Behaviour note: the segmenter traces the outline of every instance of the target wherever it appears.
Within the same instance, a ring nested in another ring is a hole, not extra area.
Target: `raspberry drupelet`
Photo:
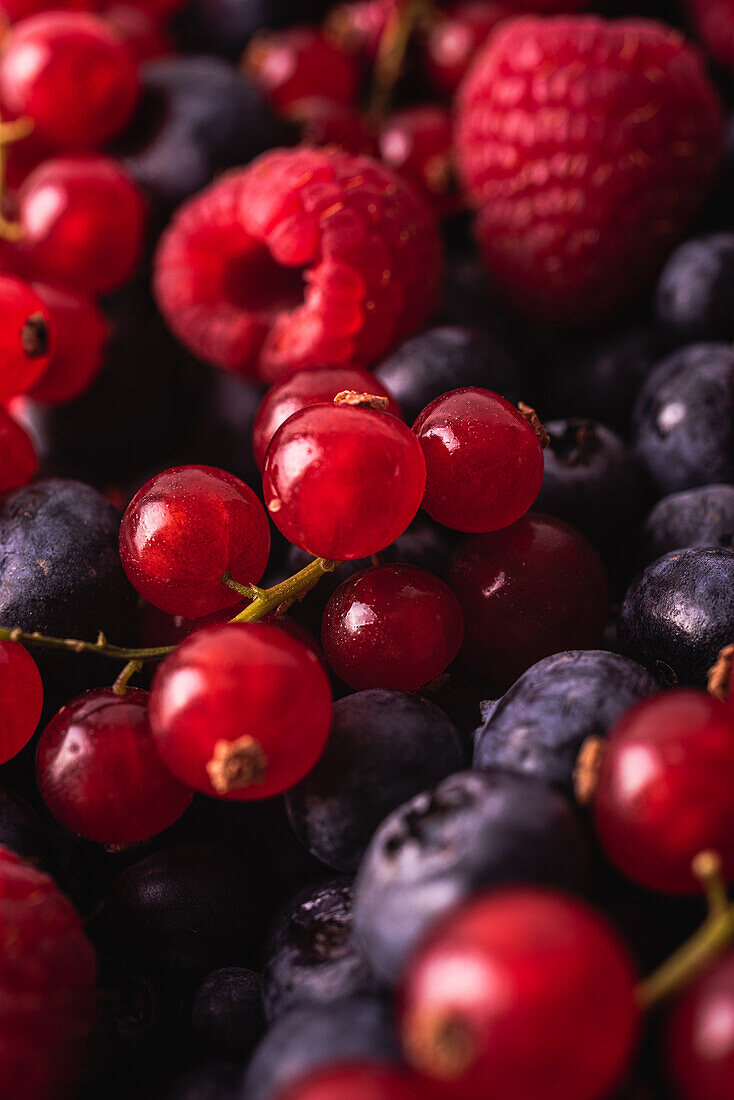
[[[213,365],[275,383],[305,367],[322,364],[366,366],[426,320],[437,299],[441,263],[440,245],[432,214],[410,184],[367,157],[355,157],[333,149],[300,149],[271,151],[246,168],[232,172],[183,205],[162,238],[155,259],[154,287],[160,308],[173,331],[186,346]]]
[[[615,313],[647,285],[672,246],[690,225],[712,185],[722,148],[722,111],[698,54],[676,30],[655,21],[627,20],[608,22],[597,17],[563,16],[547,19],[524,17],[506,22],[495,31],[460,88],[456,120],[456,160],[468,197],[477,210],[476,230],[485,263],[497,287],[517,309],[537,319],[581,326]]]

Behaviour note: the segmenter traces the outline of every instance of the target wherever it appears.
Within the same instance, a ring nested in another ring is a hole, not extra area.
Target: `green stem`
[[[241,584],[234,579],[228,571],[222,577],[222,583],[246,598],[253,600],[259,599],[266,590],[260,588],[254,585],[245,585]]]
[[[310,591],[326,573],[333,572],[336,562],[321,558],[316,558],[298,573],[270,589],[263,590],[258,598],[231,620],[233,622],[255,622],[264,617],[282,605],[302,597]]]
[[[374,74],[368,114],[374,123],[381,120],[389,109],[394,89],[402,73],[408,48],[414,31],[419,27],[428,27],[439,15],[433,0],[405,0],[404,4],[398,6],[391,16],[382,34],[374,67]]]
[[[114,681],[113,688],[114,693],[120,695],[124,695],[127,689],[128,683],[132,676],[141,670],[143,666],[143,661],[139,660],[131,660],[125,665],[123,669]]]

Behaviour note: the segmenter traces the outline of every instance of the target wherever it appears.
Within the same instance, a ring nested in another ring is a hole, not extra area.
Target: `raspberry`
[[[693,23],[697,33],[707,50],[716,61],[734,71],[734,0],[689,0],[688,6]]]
[[[440,271],[440,245],[430,210],[409,184],[377,162],[331,149],[274,150],[244,169],[232,172],[181,207],[162,239],[155,261],[154,285],[159,305],[172,330],[192,351],[216,366],[273,383],[315,364],[365,366],[425,321],[436,301]]]
[[[93,949],[84,935],[79,917],[50,877],[26,863],[5,848],[0,848],[0,1078],[3,1095],[19,1100],[55,1100],[66,1095],[79,1070],[85,1042],[93,1021],[95,966]]]
[[[457,140],[458,166],[470,198],[478,210],[476,229],[487,268],[512,305],[538,318],[569,323],[589,322],[613,313],[644,288],[704,201],[719,161],[722,141],[722,113],[715,91],[705,75],[698,53],[673,29],[646,19],[608,22],[595,17],[569,16],[547,19],[524,17],[501,24],[481,53],[459,92]]]

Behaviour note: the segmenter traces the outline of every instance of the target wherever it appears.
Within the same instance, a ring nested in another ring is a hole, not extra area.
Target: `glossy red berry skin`
[[[253,426],[253,451],[258,468],[262,471],[268,446],[276,431],[291,415],[311,405],[331,402],[340,393],[347,390],[388,398],[387,411],[402,419],[401,411],[398,405],[379,382],[366,370],[349,367],[330,367],[326,366],[299,373],[270,389],[263,400]]]
[[[83,12],[50,11],[38,14],[14,25],[3,45],[3,54],[0,63],[0,100],[5,110],[13,117],[24,115],[31,117],[41,137],[59,148],[94,148],[114,137],[130,118],[138,98],[139,84],[136,64],[127,47],[101,19]]]
[[[0,847],[0,1002],[5,1006],[0,1018],[0,1076],[4,1093],[15,1100],[55,1100],[72,1095],[85,1058],[85,1048],[94,1023],[95,954],[83,931],[80,919],[51,878],[6,849]]]
[[[173,40],[159,20],[142,6],[138,6],[130,3],[112,3],[104,7],[103,17],[139,63],[173,54],[175,49]]]
[[[365,68],[371,66],[376,59],[382,38],[390,22],[398,16],[403,0],[349,0],[349,2],[336,4],[327,17],[326,26],[328,38],[337,44],[340,48],[356,57]]]
[[[413,691],[439,676],[457,656],[463,637],[463,615],[457,599],[445,583],[427,570],[408,564],[393,564],[368,569],[346,580],[331,596],[324,611],[321,636],[324,653],[330,666],[340,679],[357,690],[379,688]]]
[[[595,648],[601,643],[608,607],[608,581],[599,555],[579,532],[557,518],[531,513],[504,531],[473,537],[455,551],[446,580],[457,596],[464,612],[465,634],[462,656],[484,679],[505,689],[528,667],[547,655],[565,650]]]
[[[209,795],[235,800],[256,800],[272,797],[295,785],[314,767],[326,744],[331,722],[331,691],[325,671],[312,651],[291,635],[270,624],[260,623],[215,626],[193,633],[161,665],[155,674],[150,707],[150,719],[158,750],[166,765],[182,782]]]
[[[263,498],[274,523],[288,540],[311,554],[338,561],[367,557],[385,548],[404,532],[418,511],[425,487],[425,464],[420,446],[408,427],[391,414],[371,409],[327,404],[310,406],[291,416],[273,437],[266,456],[263,479]]]
[[[351,104],[356,100],[358,85],[358,72],[353,58],[323,37],[318,31],[308,27],[296,27],[291,29],[257,35],[246,49],[243,61],[245,71],[278,111],[284,112],[297,101],[311,97],[320,97],[342,103]]]
[[[132,273],[142,253],[146,214],[145,203],[140,189],[112,159],[89,155],[48,160],[30,173],[18,192],[19,218],[25,234],[15,250],[19,270],[30,278],[80,294],[92,296],[118,288]]]
[[[243,596],[223,583],[222,578],[226,572],[241,584],[256,584],[264,571],[270,551],[270,532],[267,517],[261,503],[249,486],[233,475],[213,467],[193,465],[173,468],[156,475],[140,489],[125,511],[120,528],[120,552],[123,566],[133,586],[150,603],[169,614],[197,618],[239,604]]]
[[[461,208],[461,201],[456,190],[453,171],[452,130],[450,111],[442,105],[427,104],[408,108],[390,115],[381,126],[378,145],[381,159],[394,170],[409,179],[425,196],[439,215],[447,215]]]
[[[433,930],[410,963],[401,994],[400,1032],[407,1061],[428,1077],[442,1081],[439,1095],[451,1098],[498,1096],[505,1100],[587,1100],[608,1096],[623,1077],[632,1054],[638,1023],[633,971],[623,943],[601,917],[572,897],[548,891],[519,888],[480,895]]]
[[[53,329],[49,311],[33,288],[21,280],[12,276],[0,275],[0,313],[2,320],[0,331],[0,401],[5,401],[14,396],[26,392],[39,380],[49,365],[53,344]]]
[[[29,390],[29,396],[42,403],[55,405],[70,401],[84,393],[93,382],[102,365],[109,329],[107,320],[95,304],[87,298],[43,284],[34,284],[33,288],[47,307],[52,319],[54,342],[48,366],[37,383]]]
[[[23,427],[10,415],[0,407],[0,453],[2,460],[0,467],[0,494],[24,485],[31,480],[38,467],[38,460],[33,442]]]
[[[561,16],[547,20],[529,16],[506,21],[490,37],[461,86],[456,113],[456,163],[470,201],[477,209],[476,231],[486,266],[496,287],[516,309],[538,321],[583,327],[616,313],[645,289],[675,242],[686,232],[709,194],[722,153],[722,111],[699,56],[678,31],[651,20],[606,20],[590,16]],[[553,80],[538,80],[545,66],[553,67]]]
[[[128,687],[122,696],[110,688],[88,691],[62,708],[45,729],[39,741],[37,760],[37,775],[40,792],[51,813],[69,830],[89,840],[107,845],[127,845],[146,840],[166,829],[181,817],[193,798],[193,792],[172,776],[158,755],[148,721],[148,693]]]
[[[681,1100],[729,1100],[734,1093],[734,953],[730,952],[712,963],[683,994],[672,1010],[667,1029],[667,1061]]]
[[[505,0],[466,0],[451,6],[435,22],[426,36],[425,49],[425,61],[429,77],[436,89],[450,96],[454,94],[480,48],[484,45],[490,34],[502,19],[517,14],[517,9]]]
[[[299,149],[271,151],[244,169],[233,171],[181,206],[162,238],[155,258],[154,287],[163,316],[180,340],[208,363],[273,384],[304,368],[323,364],[367,366],[424,322],[437,301],[442,253],[432,214],[424,200],[410,186],[384,166],[365,157],[354,157],[336,149]]]
[[[605,852],[624,874],[649,888],[674,893],[699,893],[701,888],[690,867],[695,855],[710,849],[720,854],[726,879],[734,880],[734,795],[728,778],[734,765],[734,713],[729,706],[699,691],[691,689],[667,692],[643,701],[627,713],[610,734],[594,800],[594,813],[598,833]]]
[[[426,1100],[425,1083],[400,1069],[388,1066],[348,1064],[324,1069],[287,1088],[282,1094],[278,1094],[277,1100]]]
[[[321,97],[312,96],[295,102],[289,106],[285,116],[299,128],[301,140],[308,145],[317,146],[333,145],[346,152],[357,155],[375,155],[375,139],[365,119],[354,106]]]
[[[37,665],[28,651],[20,643],[0,640],[0,713],[2,717],[0,724],[0,765],[12,759],[28,742],[33,735],[40,719],[43,705],[43,685]]]
[[[452,391],[437,398],[420,414],[413,428],[425,455],[427,478],[423,507],[437,521],[454,529],[467,532],[490,532],[509,526],[529,510],[539,493],[544,473],[543,449],[533,428],[513,405],[492,391],[468,387]]]

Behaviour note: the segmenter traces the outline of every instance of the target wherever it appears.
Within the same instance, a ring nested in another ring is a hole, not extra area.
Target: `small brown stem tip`
[[[590,805],[594,798],[606,749],[605,739],[600,736],[590,736],[583,743],[579,751],[573,775],[574,791],[577,802],[583,806]]]
[[[707,684],[708,693],[719,700],[728,700],[731,694],[732,667],[734,663],[734,642],[720,650],[716,661],[708,673]]]
[[[421,1070],[440,1080],[449,1081],[460,1076],[472,1062],[476,1053],[476,1043],[471,1030],[461,1018],[448,1012],[435,1013],[419,1013],[409,1024],[406,1030],[406,1051],[408,1060],[416,1069]]]
[[[220,794],[225,794],[232,790],[244,788],[253,784],[262,783],[266,777],[268,760],[258,741],[250,735],[244,735],[234,741],[220,740],[216,742],[212,756],[206,766],[207,773],[213,788]]]
[[[541,421],[535,409],[523,402],[519,402],[517,408],[520,413],[533,429],[543,449],[547,448],[550,443],[550,436]]]
[[[31,359],[39,358],[47,354],[49,347],[49,335],[47,322],[41,313],[37,312],[28,317],[21,331],[21,343],[26,356]]]
[[[349,390],[345,390],[339,392],[334,398],[334,404],[345,405],[361,408],[369,408],[375,410],[384,410],[388,408],[389,402],[388,398],[381,396]]]

